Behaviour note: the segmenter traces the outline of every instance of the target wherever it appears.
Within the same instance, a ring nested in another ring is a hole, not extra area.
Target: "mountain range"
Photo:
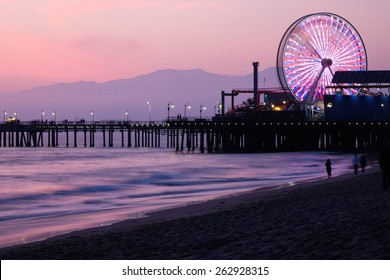
[[[93,110],[95,120],[122,120],[126,118],[125,112],[127,111],[129,120],[141,121],[151,119],[155,121],[159,121],[167,118],[168,110],[168,102],[176,107],[170,110],[170,116],[184,115],[184,104],[190,104],[192,108],[186,110],[187,117],[199,117],[201,104],[207,107],[202,116],[214,116],[217,104],[221,97],[221,90],[228,92],[235,88],[253,88],[253,74],[239,76],[221,75],[207,72],[200,69],[182,70],[165,69],[127,79],[114,80],[101,83],[90,81],[83,81],[71,83],[59,83],[47,86],[37,87],[30,90],[8,94],[1,94],[1,103],[0,108],[7,112],[7,116],[13,115],[16,110],[18,119],[26,121],[43,118],[49,120],[54,118],[53,111],[57,121],[66,119],[71,120],[83,119],[88,120],[92,118],[91,114]],[[259,87],[272,87],[279,86],[275,67],[259,72]],[[236,99],[236,105],[252,96],[244,94]],[[150,102],[150,106],[146,102]]]

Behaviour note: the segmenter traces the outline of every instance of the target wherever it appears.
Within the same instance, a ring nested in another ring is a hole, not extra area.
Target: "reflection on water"
[[[268,186],[290,185],[296,182],[325,177],[325,161],[328,157],[333,161],[334,175],[345,173],[350,169],[352,156],[343,154],[331,154],[315,152],[250,154],[219,154],[177,153],[170,149],[124,148],[0,148],[1,179],[0,194],[0,246],[26,242],[73,230],[94,226],[141,215],[145,212],[194,202]]]

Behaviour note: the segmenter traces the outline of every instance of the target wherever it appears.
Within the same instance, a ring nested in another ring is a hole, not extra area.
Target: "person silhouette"
[[[360,166],[362,170],[363,175],[365,172],[365,170],[367,163],[366,159],[364,155],[363,154],[360,158],[360,163],[359,161],[360,165]]]
[[[389,144],[384,147],[381,150],[379,157],[379,161],[380,167],[382,171],[383,176],[382,181],[382,185],[384,189],[388,189],[390,186],[390,146]]]
[[[332,170],[332,164],[330,160],[331,159],[327,159],[326,163],[325,164],[328,177],[329,178],[333,177],[332,176],[331,172]]]

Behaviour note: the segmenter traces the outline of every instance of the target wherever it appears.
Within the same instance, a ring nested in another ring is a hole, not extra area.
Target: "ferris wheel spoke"
[[[311,56],[320,58],[321,56],[318,52],[316,46],[309,40],[305,40],[302,38],[296,37],[294,41],[293,42],[299,47],[294,49],[297,51],[301,51],[299,52],[310,54]],[[295,36],[297,36],[296,33]]]
[[[325,68],[324,66],[316,79],[313,84],[309,93],[308,98],[308,103],[311,105],[315,103],[316,97],[317,96],[316,91],[318,84],[324,72]]]
[[[332,70],[330,66],[328,68],[333,78],[334,75],[334,72]]]
[[[311,42],[310,41],[308,45],[310,46],[310,51],[313,55],[314,56],[318,58],[321,58],[321,56],[317,49],[315,48]]]

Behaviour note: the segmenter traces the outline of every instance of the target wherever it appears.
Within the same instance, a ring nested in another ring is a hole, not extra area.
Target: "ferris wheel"
[[[277,71],[280,82],[283,87],[290,90],[297,100],[301,102],[306,102],[310,105],[315,105],[322,101],[324,94],[335,94],[335,89],[326,89],[326,86],[331,85],[333,74],[337,71],[363,71],[367,69],[367,58],[364,44],[357,30],[345,19],[337,15],[330,13],[317,13],[302,17],[293,23],[286,31],[279,45],[277,59]],[[344,89],[343,94],[350,95],[356,95],[359,89]]]

